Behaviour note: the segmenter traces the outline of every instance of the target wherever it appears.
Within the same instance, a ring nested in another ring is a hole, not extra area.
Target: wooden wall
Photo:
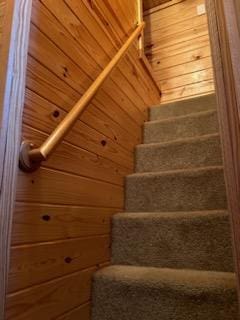
[[[36,172],[29,174],[19,172],[15,213],[13,218],[12,241],[6,319],[23,320],[78,319],[85,320],[89,319],[92,274],[99,268],[109,263],[110,255],[110,221],[113,214],[124,209],[124,176],[133,171],[134,161],[133,153],[135,145],[141,142],[141,126],[147,118],[147,107],[159,101],[158,92],[139,60],[136,47],[132,47],[128,56],[124,58],[112,75],[107,81],[69,134],[50,159]],[[106,1],[68,0],[33,0],[24,113],[23,122],[23,137],[33,141],[38,145],[42,142],[82,95],[99,73],[115,54],[116,50],[133,30],[136,14],[136,1],[122,0]]]
[[[143,9],[146,10],[153,8],[164,3],[171,1],[172,0],[143,0]]]
[[[4,24],[4,17],[6,2],[5,0],[0,0],[0,49],[1,51],[2,41],[3,26]]]
[[[145,12],[145,20],[147,24],[145,39],[145,50],[154,71],[155,77],[162,90],[162,102],[184,99],[194,96],[206,94],[214,91],[213,74],[206,13],[202,15],[197,15],[197,5],[203,4],[205,0],[175,0],[168,3]]]

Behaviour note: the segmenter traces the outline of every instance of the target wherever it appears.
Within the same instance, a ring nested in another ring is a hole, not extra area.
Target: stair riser
[[[150,109],[150,119],[153,120],[161,120],[173,117],[185,115],[196,112],[200,112],[210,110],[216,108],[216,100],[215,95],[205,95],[207,96],[199,97],[194,99],[190,99],[182,101],[179,101],[167,104],[162,104],[162,105],[158,107],[154,107]]]
[[[156,122],[146,122],[144,128],[144,143],[150,143],[161,142],[159,143],[167,142],[183,138],[187,138],[211,134],[218,132],[218,127],[217,112],[207,112],[202,115],[180,118],[176,118],[172,121]]]
[[[217,166],[222,164],[222,159],[220,143],[219,136],[213,136],[215,137],[204,140],[199,139],[198,141],[177,143],[164,146],[158,145],[144,146],[140,146],[136,148],[136,172],[150,172],[165,171],[167,170],[195,168],[207,166]]]
[[[120,282],[99,280],[95,281],[93,291],[97,293],[93,297],[93,301],[92,320],[168,320],[196,320],[200,319],[215,320],[238,320],[237,299],[235,291],[228,296],[229,301],[222,301],[221,297],[215,297],[210,295],[204,294],[200,297],[184,296],[178,293],[171,292],[171,288],[162,289],[144,286],[125,285]],[[227,293],[223,291],[222,294],[226,297]]]
[[[126,179],[126,198],[126,211],[133,212],[149,212],[160,211],[164,212],[171,211],[190,211],[205,210],[224,209],[227,207],[223,171],[214,169],[205,171],[197,170],[197,172],[189,172],[163,175],[153,174],[144,174],[128,176]]]
[[[134,219],[128,217],[124,218],[124,214],[120,215],[116,215],[113,221],[113,235],[112,258],[113,264],[126,265],[153,266],[167,268],[206,270],[231,272],[233,269],[233,262],[230,232],[229,219],[227,214],[212,214],[206,215],[202,214],[192,215],[190,212],[185,215],[172,213],[172,218],[171,213],[167,214],[146,214],[136,213],[140,216]]]

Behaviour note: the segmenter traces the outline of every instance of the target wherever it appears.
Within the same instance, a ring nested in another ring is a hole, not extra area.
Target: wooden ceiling
[[[161,4],[165,3],[169,1],[172,1],[170,0],[143,0],[144,11],[145,10],[147,10],[157,6]]]

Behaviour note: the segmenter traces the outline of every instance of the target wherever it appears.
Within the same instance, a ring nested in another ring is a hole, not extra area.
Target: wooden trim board
[[[159,85],[157,83],[152,67],[149,62],[145,54],[146,53],[142,53],[141,55],[140,53],[140,60],[143,66],[151,78],[153,83],[155,86],[158,92],[160,97],[161,97],[161,89]]]
[[[29,31],[32,0],[7,0],[6,12],[3,35],[3,42],[0,67],[0,81],[1,85],[0,90],[0,148],[0,193],[0,259],[0,319],[4,319],[4,311],[8,272],[9,266],[9,254],[11,235],[12,216],[15,199],[15,194],[18,166],[19,148],[21,135],[22,115],[24,101],[25,83]]]
[[[224,167],[229,211],[232,222],[233,239],[235,255],[236,269],[238,280],[238,289],[240,289],[240,196],[240,105],[240,41],[239,22],[236,13],[235,0],[223,1],[225,0],[207,0],[207,7],[209,24],[210,38],[212,48],[217,100],[218,102],[218,110],[224,162]]]

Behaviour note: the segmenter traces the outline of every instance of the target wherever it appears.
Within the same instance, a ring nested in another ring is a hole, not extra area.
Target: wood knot
[[[63,67],[64,70],[63,75],[65,77],[69,76],[68,75],[68,68],[67,67]]]
[[[59,117],[60,114],[59,110],[54,110],[52,114],[54,118],[55,116],[55,118]]]
[[[42,219],[45,221],[50,221],[51,218],[50,215],[46,215],[48,214],[44,215],[43,214]]]
[[[101,142],[102,146],[106,146],[107,142],[106,140],[102,140]]]
[[[70,263],[72,262],[72,258],[70,257],[66,257],[64,260],[65,262],[69,264]]]

